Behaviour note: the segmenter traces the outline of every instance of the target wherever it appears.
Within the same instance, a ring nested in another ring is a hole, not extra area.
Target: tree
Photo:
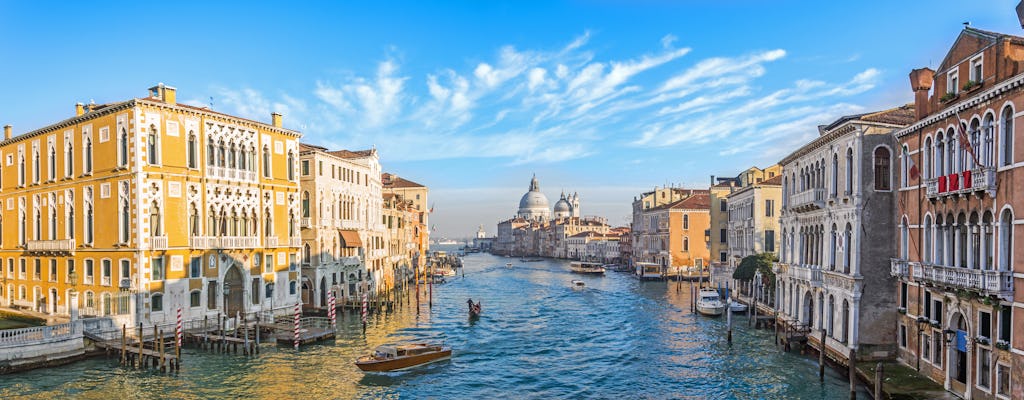
[[[754,279],[757,273],[760,273],[763,286],[768,289],[769,294],[774,291],[775,283],[775,274],[773,270],[773,263],[777,261],[777,257],[772,253],[763,253],[745,257],[741,260],[740,264],[734,272],[733,278],[742,281],[748,282]]]

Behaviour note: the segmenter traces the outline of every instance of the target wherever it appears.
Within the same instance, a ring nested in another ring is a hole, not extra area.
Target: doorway
[[[222,290],[223,292],[226,315],[230,318],[235,316],[236,314],[245,312],[243,303],[244,297],[244,282],[240,269],[236,264],[232,264],[225,274],[224,282]]]

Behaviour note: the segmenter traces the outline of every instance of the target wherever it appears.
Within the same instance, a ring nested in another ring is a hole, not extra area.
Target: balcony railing
[[[111,284],[111,277],[107,276],[102,276],[101,279],[101,285],[104,286],[110,286]]]
[[[343,229],[353,230],[358,229],[361,225],[357,222],[359,221],[342,219],[341,221],[340,228]]]
[[[167,250],[168,246],[168,238],[165,236],[156,236],[151,238],[151,246],[152,250]]]
[[[807,282],[812,287],[821,287],[822,277],[822,272],[820,266],[814,265],[800,265],[794,264],[790,266],[788,274],[796,279],[797,279]]]
[[[301,244],[302,240],[301,237],[290,237],[288,243],[289,243],[289,247],[301,247],[302,243]]]
[[[307,217],[304,217],[300,218],[300,227],[303,228],[310,228],[311,226],[311,218]]]
[[[783,275],[788,274],[788,273],[790,269],[791,265],[786,263],[780,263],[776,262],[778,263],[774,263],[773,270],[774,273],[778,275]]]
[[[320,227],[325,228],[329,228],[333,227],[333,219],[327,218],[321,218],[320,221]]]
[[[350,256],[348,257],[343,257],[339,259],[339,261],[342,265],[349,266],[357,266],[361,264],[361,261],[359,257],[354,256]]]
[[[824,208],[825,188],[814,188],[794,194],[790,203],[790,208],[794,211],[799,212],[810,211],[816,209]]]
[[[920,279],[934,285],[957,289],[962,289],[979,292],[983,296],[993,295],[1009,300],[1013,297],[1013,275],[1011,271],[989,270],[984,270],[932,265],[922,265]],[[915,273],[915,278],[919,275]]]
[[[256,181],[256,172],[239,169],[213,166],[206,166],[206,173],[207,177],[221,179],[238,180],[254,182]]]
[[[890,276],[898,278],[905,278],[909,277],[909,272],[911,263],[906,260],[892,258],[891,263]]]
[[[277,247],[278,247],[279,241],[278,237],[274,236],[269,236],[265,237],[265,243],[264,247],[270,248]]]
[[[231,249],[254,248],[259,247],[259,237],[241,236],[243,237],[235,236],[216,237],[206,236],[194,236],[189,238],[190,247],[194,249]]]
[[[982,191],[991,191],[995,189],[996,185],[996,175],[995,168],[991,167],[979,167],[970,170],[941,176],[925,180],[926,186],[926,196],[930,199],[941,198],[947,196],[959,194],[967,194]]]
[[[57,240],[28,240],[26,243],[27,247],[27,251],[32,252],[67,253],[69,253],[74,251],[76,244],[75,239],[59,239]]]

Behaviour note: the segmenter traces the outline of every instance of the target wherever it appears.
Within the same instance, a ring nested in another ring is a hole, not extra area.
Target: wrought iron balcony
[[[28,240],[26,243],[26,247],[27,251],[32,252],[55,253],[70,253],[74,251],[76,244],[75,239],[58,239],[56,240]]]
[[[816,209],[820,209],[824,207],[825,193],[825,188],[813,188],[794,194],[790,201],[790,210],[797,212],[802,212],[811,211]]]
[[[984,270],[924,264],[921,268],[920,280],[936,286],[954,289],[962,289],[970,291],[975,291],[984,296],[992,295],[1008,300],[1012,300],[1013,290],[1013,271],[991,270]],[[914,273],[916,279],[918,274]]]

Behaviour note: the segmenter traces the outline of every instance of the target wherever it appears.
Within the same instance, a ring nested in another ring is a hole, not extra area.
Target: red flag
[[[960,118],[957,111],[958,131],[959,134],[958,139],[960,142],[960,147],[968,152],[971,156],[975,166],[979,165],[973,146],[971,144],[966,131],[967,126]]]
[[[918,180],[919,176],[920,176],[919,172],[920,172],[916,164],[913,159],[914,158],[908,154],[910,153],[904,153],[908,160],[909,168],[908,172],[910,180]]]

